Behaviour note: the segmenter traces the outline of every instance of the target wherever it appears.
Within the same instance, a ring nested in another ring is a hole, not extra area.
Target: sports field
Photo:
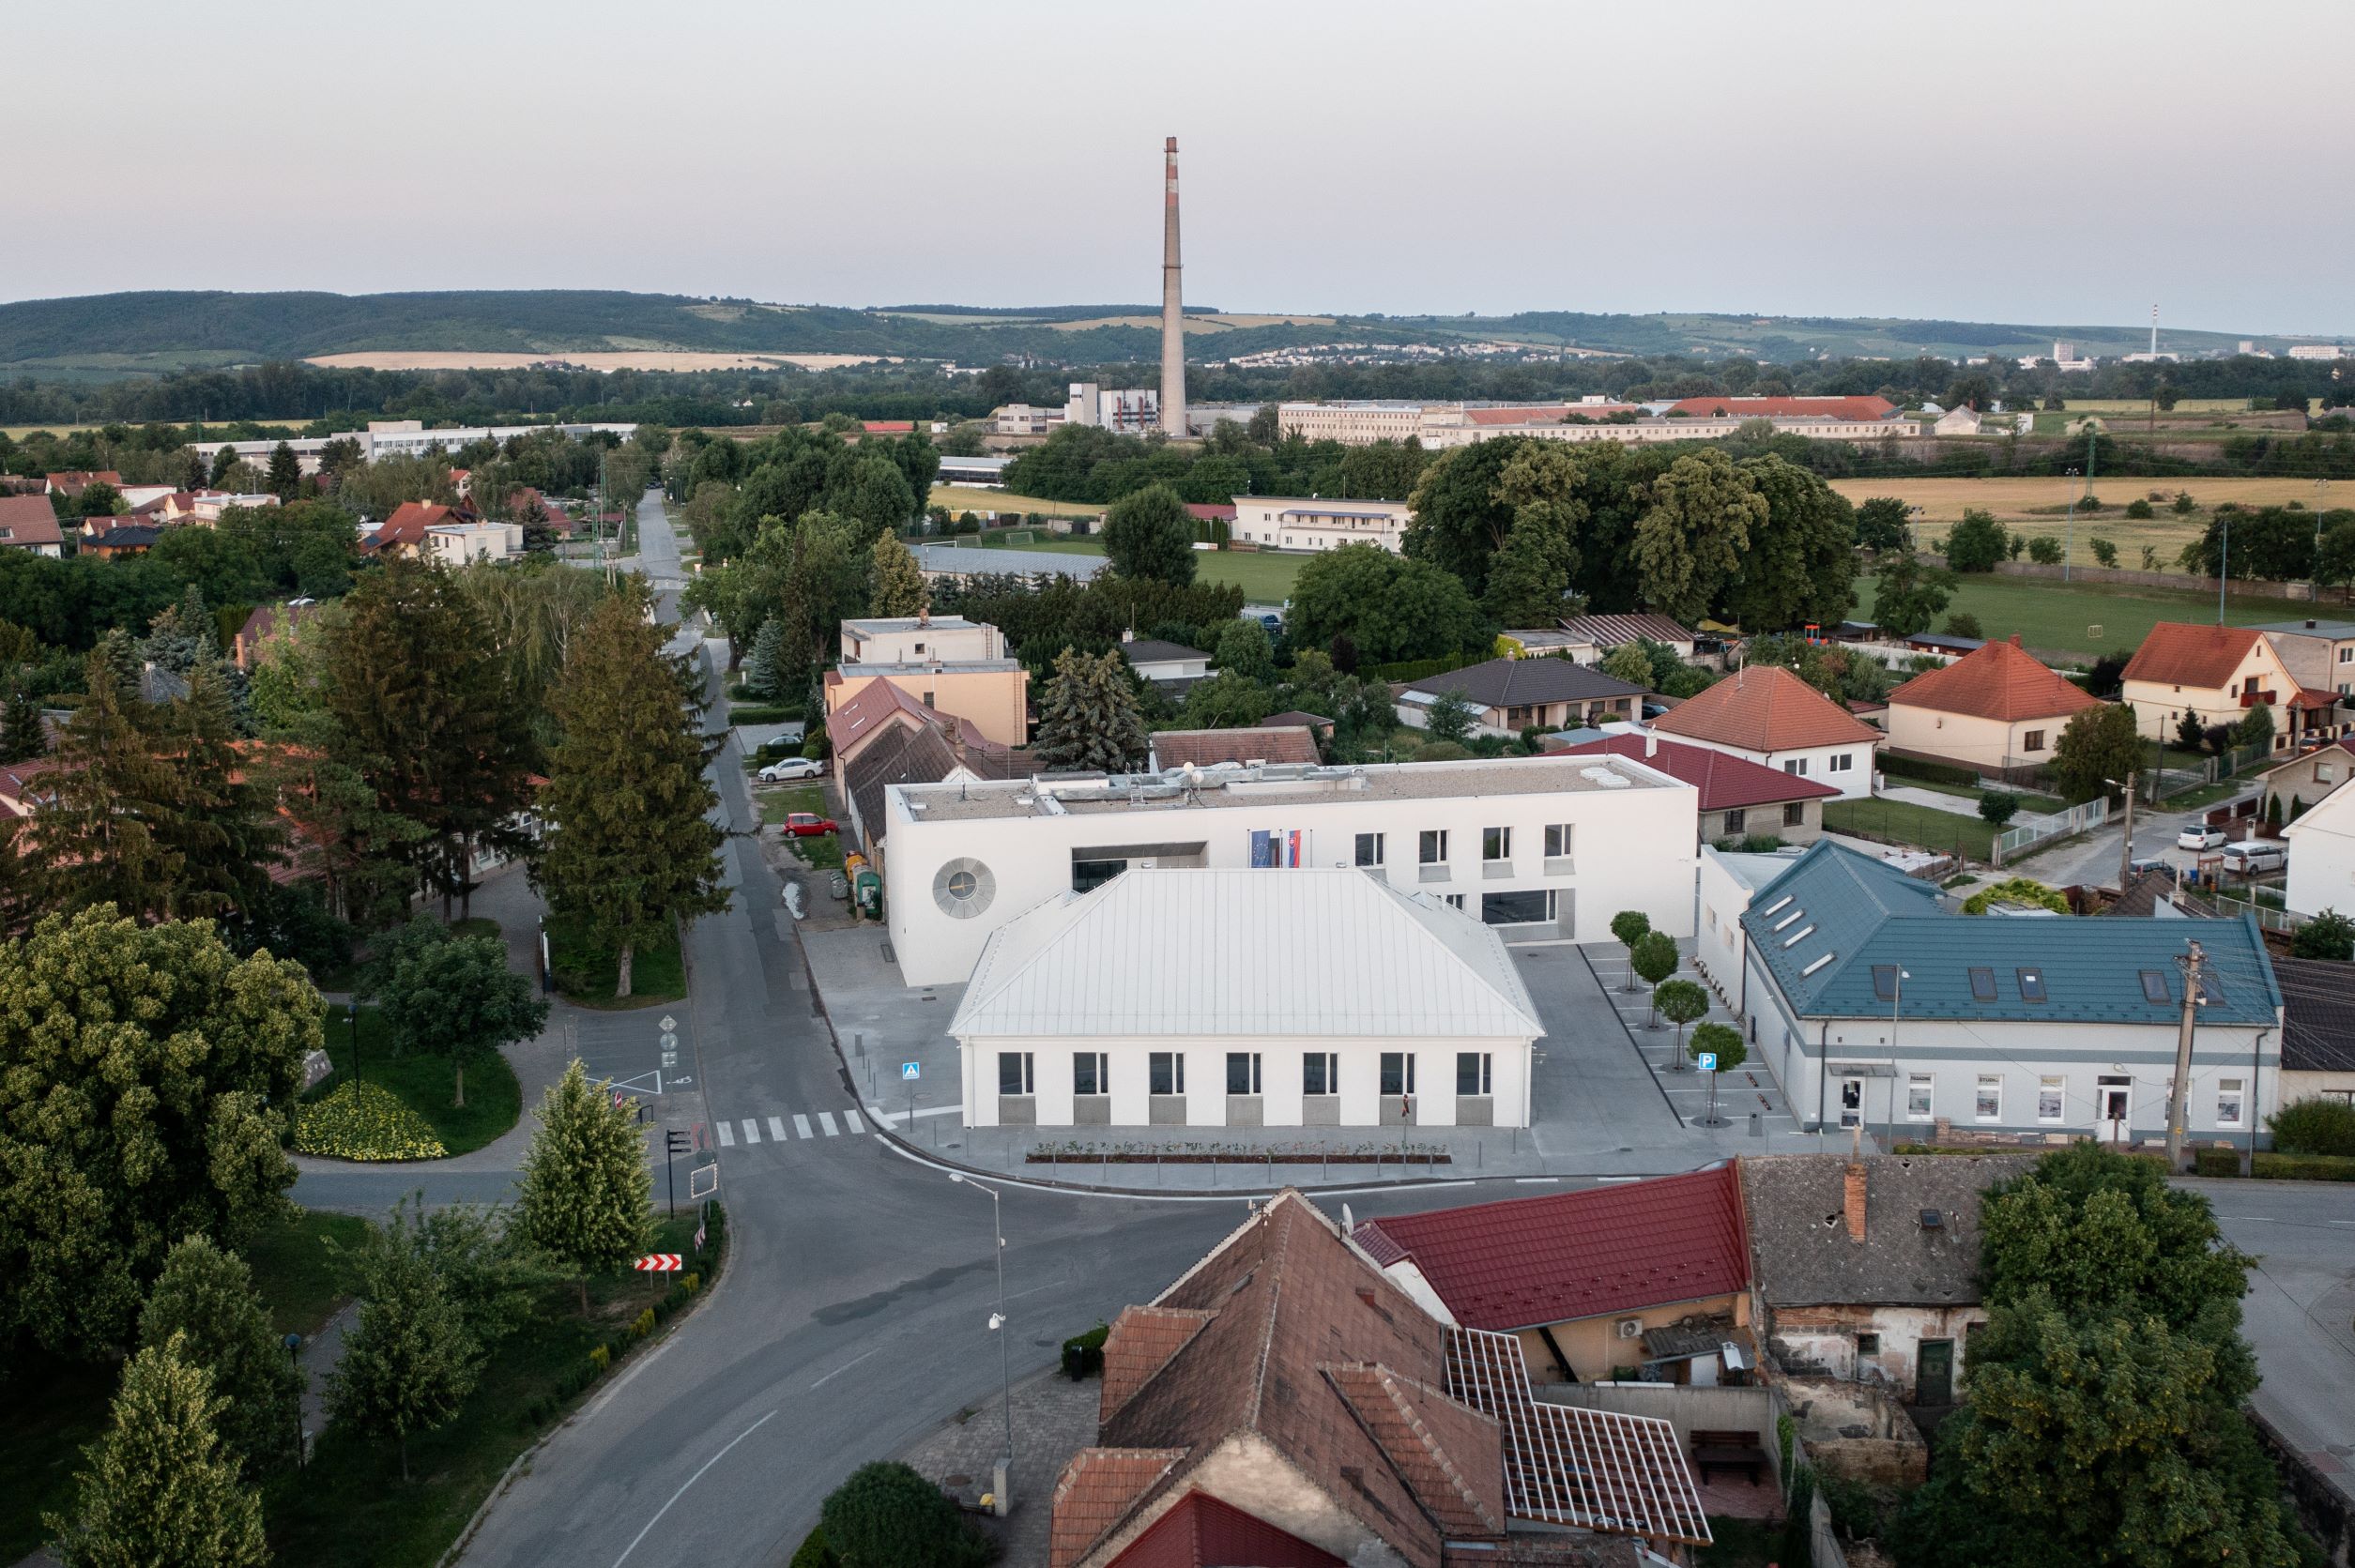
[[[955,513],[969,510],[976,513],[1026,514],[1034,512],[1047,516],[1093,517],[1104,514],[1103,505],[1088,503],[1068,503],[1014,495],[1002,490],[936,483],[929,492],[928,504],[945,507]]]
[[[1249,602],[1281,605],[1288,600],[1306,554],[1197,551],[1199,579],[1214,583],[1232,583],[1242,587]],[[979,545],[971,536],[933,541],[985,550],[1009,548],[1101,556],[1104,549],[1098,540],[1049,537],[1042,531],[1012,529],[984,537],[989,541]]]
[[[1993,638],[2018,634],[2025,646],[2055,654],[2074,654],[2088,661],[2105,652],[2135,647],[2160,620],[2214,623],[2218,616],[2214,593],[2059,582],[1976,574],[1963,577],[1947,612],[1966,612],[1978,617],[1983,633]],[[2242,625],[2300,618],[2313,608],[2303,601],[2235,594],[2227,598],[2224,617],[2228,624]],[[1873,585],[1868,577],[1858,584],[1858,615],[1870,617]],[[2331,601],[2322,608],[2340,616],[2355,616],[2355,612]]]

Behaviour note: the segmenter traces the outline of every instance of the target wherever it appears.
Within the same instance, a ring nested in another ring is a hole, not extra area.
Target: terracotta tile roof
[[[876,677],[866,678],[851,695],[829,712],[825,722],[833,753],[838,763],[844,762],[898,714],[902,722],[927,724],[936,717],[925,704],[886,678]],[[828,685],[842,685],[838,671],[828,671],[825,678]]]
[[[1232,504],[1185,503],[1186,511],[1197,520],[1203,522],[1224,521],[1231,523],[1238,517],[1238,508]]]
[[[1108,1568],[1212,1568],[1216,1565],[1250,1563],[1261,1568],[1348,1568],[1343,1560],[1200,1490],[1189,1491],[1114,1558]],[[1487,1568],[1495,1568],[1492,1553]]]
[[[1825,417],[1849,420],[1877,420],[1889,419],[1897,412],[1896,405],[1876,394],[1857,396],[1701,397],[1683,399],[1671,405],[1671,410],[1698,418]]]
[[[431,528],[472,521],[471,514],[443,504],[410,500],[400,505],[373,536],[363,540],[363,548],[373,552],[405,546],[413,549],[421,545]]]
[[[1705,813],[1812,799],[1837,798],[1837,787],[1706,747],[1659,740],[1651,755],[1646,754],[1646,736],[1616,735],[1598,740],[1575,741],[1559,748],[1561,754],[1612,754],[1643,762],[1699,789],[1699,811]]]
[[[1652,727],[1664,734],[1679,735],[1765,754],[1880,739],[1880,733],[1855,717],[1786,668],[1776,665],[1750,665],[1725,677],[1653,721]]]
[[[869,419],[863,421],[863,429],[869,434],[909,434],[914,430],[913,420]]]
[[[1313,734],[1306,726],[1259,727],[1156,732],[1148,737],[1154,759],[1165,770],[1187,765],[1208,767],[1222,763],[1317,764],[1321,759]]]
[[[25,548],[62,544],[63,533],[53,505],[46,495],[0,495],[0,545]]]
[[[1105,1362],[1100,1400],[1099,1419],[1107,1419],[1200,1332],[1215,1315],[1208,1311],[1131,1305],[1116,1317],[1103,1348]]]
[[[1918,675],[1890,693],[1888,703],[2004,722],[2068,717],[2101,701],[2024,651],[2016,635],[2010,639],[1989,641],[1948,665]]]
[[[2214,690],[2224,687],[2254,647],[2264,640],[2263,633],[2248,628],[2190,623],[2161,622],[2154,626],[2124,670],[2122,678]]]
[[[79,495],[88,485],[101,482],[118,488],[122,486],[122,475],[117,471],[62,471],[45,475],[45,482],[51,490],[71,496]]]
[[[1749,1272],[1739,1189],[1732,1169],[1724,1168],[1575,1192],[1431,1211],[1358,1224],[1351,1238],[1389,1266],[1410,1257],[1460,1323],[1471,1328],[1503,1332],[1731,1293],[1746,1287]]]
[[[1048,1568],[1067,1568],[1130,1515],[1144,1493],[1186,1456],[1184,1449],[1133,1450],[1089,1448],[1080,1450],[1065,1467],[1052,1494]]]
[[[1454,1402],[1441,1389],[1405,1378],[1380,1365],[1327,1364],[1321,1370],[1350,1404],[1397,1470],[1450,1538],[1502,1534],[1506,1525],[1496,1500],[1502,1498],[1502,1433],[1494,1421]]]

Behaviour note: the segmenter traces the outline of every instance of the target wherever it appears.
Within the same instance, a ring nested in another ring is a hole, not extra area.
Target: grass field
[[[679,1000],[686,995],[682,953],[674,933],[641,945],[634,951],[632,997],[617,1000],[614,994],[618,982],[617,955],[593,944],[577,925],[551,915],[546,923],[552,967],[558,989],[575,1004],[604,1010],[629,1010]]]
[[[1302,564],[1309,557],[1304,554],[1232,551],[1197,552],[1198,576],[1204,582],[1235,584],[1243,588],[1249,603],[1281,604],[1288,601]],[[1099,541],[1041,536],[1015,545],[1001,539],[977,546],[969,535],[963,539],[935,541],[985,549],[1009,548],[1095,556],[1104,554]]]
[[[2109,651],[2136,647],[2158,621],[2215,622],[2216,596],[2195,591],[2079,584],[1974,574],[1963,577],[1947,613],[1966,612],[1978,617],[1983,633],[1993,638],[2018,634],[2025,646],[2055,654],[2072,654],[2090,660]],[[2240,625],[2292,619],[2306,613],[2303,601],[2245,596],[2227,598],[2225,621]],[[1859,615],[1870,616],[1872,587],[1869,580],[1859,583]]]
[[[1878,799],[1827,801],[1822,815],[1826,830],[1850,833],[1965,856],[1983,862],[1991,858],[1994,830],[1980,818],[1950,813],[1906,801]]]
[[[520,1087],[513,1071],[501,1055],[485,1055],[468,1062],[466,1106],[452,1105],[456,1073],[449,1057],[413,1051],[396,1056],[390,1032],[377,1008],[362,1006],[357,1014],[359,1076],[364,1081],[389,1089],[430,1124],[448,1154],[455,1156],[482,1148],[514,1126],[520,1116]],[[311,1098],[322,1097],[352,1077],[354,1028],[341,1006],[329,1005],[326,1022],[326,1044],[336,1072],[314,1089]]]

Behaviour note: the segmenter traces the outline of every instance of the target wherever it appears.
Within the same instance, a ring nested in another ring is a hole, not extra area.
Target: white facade
[[[849,619],[839,623],[845,679],[856,678],[849,667],[867,664],[891,665],[995,661],[1008,656],[1000,629],[956,616]]]
[[[1321,551],[1350,543],[1373,542],[1395,554],[1401,552],[1403,533],[1413,514],[1405,502],[1317,498],[1238,496],[1233,499],[1237,515],[1231,526],[1231,539],[1277,550]]]
[[[487,438],[503,442],[514,436],[558,431],[576,439],[590,433],[610,433],[625,440],[636,431],[636,424],[607,422],[556,425],[525,425],[426,429],[420,419],[370,421],[365,431],[327,437],[296,437],[283,443],[293,448],[306,473],[316,472],[321,453],[331,439],[357,440],[364,461],[375,462],[388,456],[420,456],[436,448],[448,454],[466,445]],[[209,464],[219,449],[230,447],[241,460],[265,467],[280,441],[209,441],[191,443],[192,449]]]
[[[1091,425],[1134,434],[1156,427],[1159,421],[1158,394],[1151,388],[1104,388],[1093,383],[1072,383],[1063,414],[1064,423]]]
[[[430,559],[442,564],[455,566],[473,561],[501,561],[518,557],[524,553],[523,527],[517,524],[493,521],[467,524],[437,525],[425,529],[424,551]]]
[[[2355,797],[2344,782],[2282,830],[2289,850],[2284,901],[2290,912],[2312,917],[2327,907],[2342,914],[2355,914]]]
[[[1873,792],[1875,744],[1861,739],[1839,745],[1770,752],[1752,751],[1701,737],[1661,730],[1661,734],[1669,739],[1728,754],[1838,789],[1843,799],[1869,798]]]
[[[1043,902],[1102,881],[1127,866],[1360,867],[1399,890],[1426,891],[1501,928],[1509,942],[1602,940],[1613,914],[1635,907],[1674,936],[1692,933],[1698,791],[1629,758],[1580,757],[1314,768],[1275,766],[1100,781],[1008,781],[969,785],[899,785],[886,791],[886,904],[894,950],[910,985],[966,981],[992,931]]]

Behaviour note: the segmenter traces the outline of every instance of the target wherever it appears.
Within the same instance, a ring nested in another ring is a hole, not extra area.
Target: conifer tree
[[[209,477],[202,458],[191,449],[188,449],[185,466],[179,481],[182,490],[192,492],[206,488]]]
[[[873,548],[870,579],[870,613],[878,617],[912,617],[924,612],[929,604],[928,587],[912,553],[895,534],[887,532],[878,538]]]
[[[129,1363],[113,1406],[113,1426],[90,1452],[90,1467],[77,1476],[78,1511],[69,1518],[45,1515],[44,1525],[57,1534],[51,1549],[64,1568],[142,1568],[168,1562],[177,1568],[252,1568],[268,1561],[258,1495],[240,1474],[238,1457],[226,1451],[215,1429],[227,1401],[214,1392],[212,1375],[188,1358],[183,1338],[176,1336],[144,1349]]]
[[[178,1335],[184,1358],[206,1370],[225,1404],[216,1423],[224,1449],[244,1463],[246,1476],[255,1481],[295,1463],[300,1436],[302,1378],[273,1331],[244,1259],[198,1234],[173,1246],[140,1318],[140,1342],[146,1347],[162,1347]]]
[[[525,1235],[535,1247],[570,1267],[578,1278],[582,1309],[587,1311],[586,1277],[619,1268],[651,1241],[651,1184],[642,1134],[626,1105],[614,1104],[608,1082],[590,1083],[576,1058],[559,1082],[548,1088],[538,1114],[542,1123],[524,1160],[518,1212]]]
[[[211,487],[219,489],[229,477],[231,470],[239,464],[234,447],[224,444],[216,450],[210,466],[209,482]]]
[[[1041,761],[1053,768],[1125,772],[1142,763],[1146,753],[1145,732],[1121,656],[1114,650],[1094,657],[1067,647],[1055,660],[1053,676],[1047,687],[1034,748]]]
[[[44,755],[47,750],[47,741],[38,705],[29,693],[20,690],[8,696],[4,716],[0,716],[0,762],[25,761]]]
[[[594,940],[618,953],[618,997],[631,996],[633,953],[643,940],[671,931],[678,921],[726,909],[729,901],[717,854],[725,834],[707,818],[718,799],[704,772],[703,706],[690,672],[664,653],[664,630],[647,621],[641,585],[603,603],[573,642],[551,704],[563,731],[540,800],[555,830],[534,874],[556,913],[585,921]]]
[[[111,903],[133,917],[161,918],[175,901],[185,861],[176,807],[184,793],[175,764],[159,750],[156,711],[126,685],[106,644],[90,655],[85,667],[85,696],[60,734],[54,793],[35,810],[31,844],[52,903],[69,907]]]
[[[773,615],[762,623],[745,667],[745,686],[751,694],[773,701],[784,694],[788,673],[783,667],[785,656],[785,632],[782,623]]]
[[[299,460],[289,442],[282,440],[273,450],[268,465],[268,489],[285,503],[291,503],[299,497],[302,486]]]
[[[159,825],[159,837],[180,860],[165,911],[167,918],[255,913],[268,892],[268,865],[277,860],[283,840],[267,787],[249,776],[235,744],[236,729],[226,683],[213,662],[205,662],[189,669],[187,692],[161,708],[156,745],[171,765],[178,787],[172,810]]]

